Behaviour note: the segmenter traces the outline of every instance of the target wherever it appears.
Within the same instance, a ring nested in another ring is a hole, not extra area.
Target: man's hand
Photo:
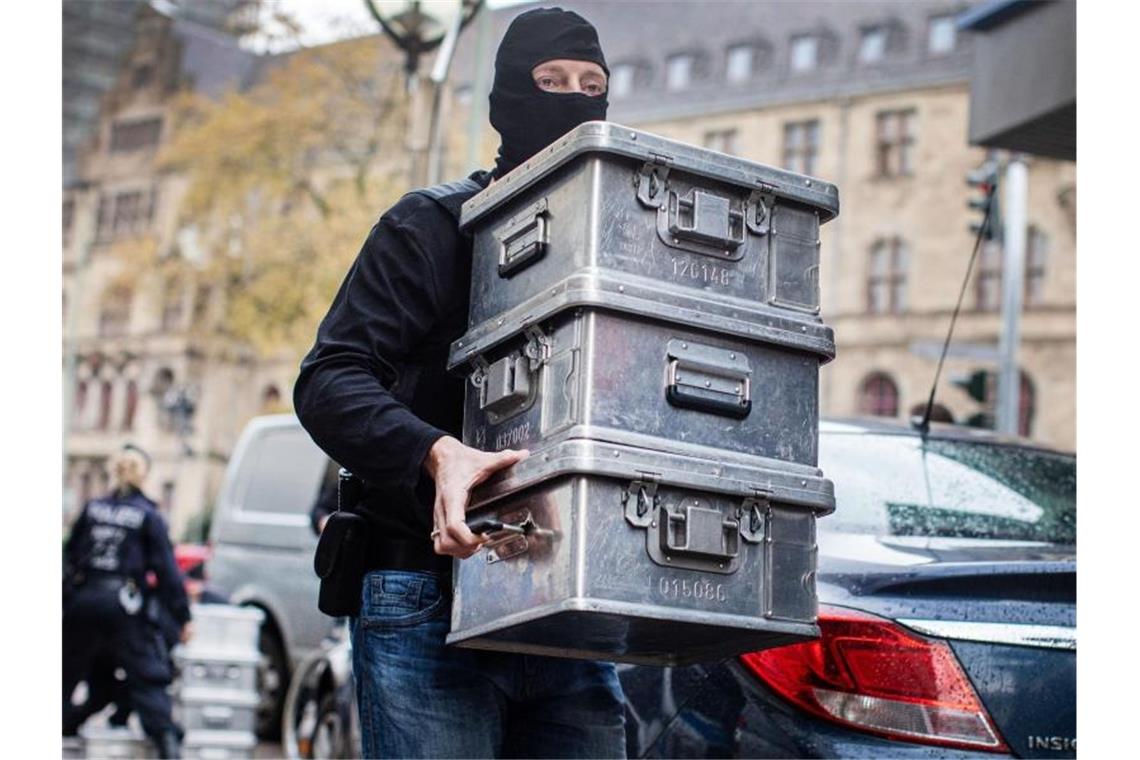
[[[180,633],[180,639],[181,643],[186,643],[193,637],[193,627],[191,622],[187,622],[182,627]]]
[[[527,457],[529,452],[525,450],[505,450],[497,452],[485,452],[466,446],[453,437],[445,436],[434,443],[424,461],[424,468],[435,481],[434,526],[439,531],[434,538],[434,553],[465,559],[476,552],[484,540],[470,531],[465,522],[466,511],[470,490],[497,471],[511,466]]]

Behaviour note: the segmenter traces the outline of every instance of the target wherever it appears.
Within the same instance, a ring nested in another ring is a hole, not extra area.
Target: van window
[[[294,429],[268,430],[256,440],[249,453],[244,487],[239,501],[241,512],[283,513],[306,516],[313,505],[328,459],[303,430]]]

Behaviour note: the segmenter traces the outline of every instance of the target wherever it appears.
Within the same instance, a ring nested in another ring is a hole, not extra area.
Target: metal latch
[[[667,190],[667,179],[669,172],[669,166],[657,161],[647,161],[634,176],[634,183],[637,188],[637,199],[645,206],[649,208],[661,208],[665,201]]]
[[[630,483],[622,493],[621,498],[621,503],[624,509],[625,517],[628,522],[636,527],[649,528],[656,518],[659,502],[657,494],[657,483],[644,480],[635,480]]]
[[[737,518],[739,522],[741,536],[745,541],[755,544],[761,543],[765,538],[765,529],[770,506],[767,495],[760,495],[745,499],[737,511]]]
[[[736,252],[745,239],[745,214],[737,200],[737,208],[733,208],[732,199],[693,187],[684,197],[669,190],[667,197],[667,230],[673,244],[680,244],[682,240],[709,247],[697,252],[710,253],[715,252],[721,257],[734,260],[740,257]]]
[[[759,235],[767,235],[771,229],[772,213],[775,206],[775,196],[773,188],[765,186],[752,192],[747,200],[745,208],[745,226],[753,233]]]
[[[521,350],[514,351],[492,363],[487,363],[482,356],[473,357],[472,362],[476,368],[471,377],[472,384],[479,389],[479,408],[488,413],[489,420],[493,423],[518,413],[528,407],[537,395],[537,373],[548,358],[550,348],[549,341],[539,327],[531,325],[525,331],[527,340]]]

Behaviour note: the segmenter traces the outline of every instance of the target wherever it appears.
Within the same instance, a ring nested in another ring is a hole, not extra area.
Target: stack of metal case
[[[258,701],[257,672],[260,656],[257,639],[264,614],[255,608],[210,604],[193,607],[194,636],[188,644],[174,650],[179,669],[178,705],[180,722],[185,732],[183,755],[188,758],[203,757],[223,759],[252,757],[256,742],[256,725]]]
[[[827,183],[613,124],[593,121],[576,129],[463,205],[461,225],[474,236],[469,331],[451,347],[450,368],[468,375],[463,441],[480,449],[529,448],[532,456],[473,494],[470,517],[498,520],[483,557],[457,563],[450,643],[471,647],[667,665],[711,659],[816,637],[815,519],[834,509],[833,487],[817,468],[819,366],[834,357],[833,333],[819,318],[819,226],[838,214],[838,189]]]
[[[86,727],[82,730],[82,739],[77,742],[65,742],[63,758],[88,758],[104,760],[145,760],[154,756],[155,747],[151,741],[140,734],[136,729],[106,725]]]

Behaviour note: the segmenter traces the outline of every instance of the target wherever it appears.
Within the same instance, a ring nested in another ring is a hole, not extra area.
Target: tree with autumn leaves
[[[399,59],[366,37],[265,59],[267,69],[254,87],[213,100],[191,93],[179,96],[173,138],[159,155],[161,170],[175,173],[186,184],[180,207],[179,244],[174,255],[126,267],[134,271],[165,270],[166,276],[190,281],[211,291],[215,309],[193,327],[207,346],[252,348],[260,356],[299,357],[312,341],[318,323],[375,219],[406,190],[407,156],[403,148],[407,103]],[[136,249],[123,254],[136,257],[149,255]]]

